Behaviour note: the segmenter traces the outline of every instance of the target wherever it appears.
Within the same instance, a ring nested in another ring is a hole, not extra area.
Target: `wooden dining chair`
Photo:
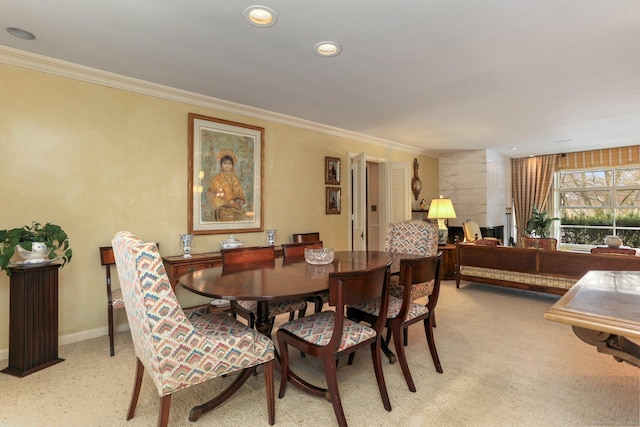
[[[309,242],[286,243],[282,244],[283,254],[285,262],[296,260],[304,259],[304,248],[310,248],[314,249],[323,248],[323,241],[307,241]],[[325,291],[306,298],[308,302],[312,302],[314,305],[314,312],[319,313],[322,309],[323,305],[328,302],[328,291]],[[291,313],[290,320],[293,320],[293,313]]]
[[[441,253],[435,256],[412,259],[402,259],[400,267],[400,282],[403,286],[403,295],[401,299],[391,295],[388,306],[386,324],[388,332],[384,348],[388,357],[393,358],[387,347],[392,335],[397,357],[407,384],[410,391],[415,392],[416,390],[408,365],[404,348],[405,344],[404,339],[408,327],[418,322],[423,322],[428,345],[437,373],[443,372],[436,349],[433,331],[434,314],[439,295],[440,285],[440,269]],[[380,300],[376,299],[352,305],[347,310],[348,319],[358,322],[363,321],[369,324],[374,324],[379,321],[381,312],[385,312]],[[419,287],[430,282],[434,283],[428,302],[424,305],[412,302],[411,296],[413,287]],[[353,362],[354,352],[350,356],[349,365]]]
[[[275,250],[274,246],[266,246],[262,247],[246,247],[227,249],[221,250],[222,258],[223,268],[244,269],[249,269],[253,266],[260,265],[267,263],[275,263]],[[303,298],[287,299],[268,301],[268,313],[270,324],[269,333],[270,333],[276,316],[280,314],[298,312],[300,316],[304,316],[307,308],[307,301]],[[254,328],[257,314],[257,301],[253,300],[232,300],[231,305],[232,313],[236,316],[246,319],[250,327]]]
[[[111,271],[111,267],[116,265],[112,246],[104,246],[99,248],[101,263],[105,268],[106,286],[108,305],[107,303],[108,326],[110,349],[110,356],[114,356],[114,338],[115,334],[114,315],[114,311],[126,308],[125,307],[124,300],[122,296],[122,292],[120,288],[112,289]],[[155,244],[159,247],[159,243]]]
[[[281,356],[281,377],[279,397],[283,399],[287,384],[293,373],[290,369],[288,347],[291,346],[306,354],[322,359],[327,387],[323,388],[309,383],[298,377],[297,382],[304,391],[316,396],[329,399],[332,403],[339,426],[347,425],[338,390],[337,361],[341,356],[349,354],[366,345],[370,346],[374,370],[384,408],[390,412],[391,406],[384,379],[381,361],[381,332],[387,319],[384,314],[370,327],[366,325],[354,322],[345,317],[345,307],[378,297],[381,302],[382,313],[386,313],[389,299],[389,290],[390,264],[378,268],[355,272],[339,272],[329,273],[329,305],[335,308],[335,311],[325,311],[296,319],[281,325],[276,334]]]
[[[293,236],[293,242],[295,243],[320,241],[320,236],[319,232],[312,232],[308,233],[294,233]]]
[[[177,300],[164,268],[163,262],[157,247],[154,243],[145,243],[129,232],[121,231],[116,234],[112,241],[114,256],[123,294],[137,360],[134,387],[126,420],[133,418],[141,388],[144,373],[150,376],[161,399],[159,407],[158,426],[163,427],[168,424],[172,393],[217,377],[240,372],[217,396],[202,405],[192,408],[188,419],[193,422],[202,414],[217,407],[233,395],[255,370],[256,366],[263,365],[264,372],[269,424],[273,425],[275,421],[275,406],[273,378],[275,351],[272,341],[267,337],[246,326],[224,313],[210,313],[207,308],[190,311],[183,310]]]
[[[99,247],[101,263],[105,267],[106,281],[107,301],[108,326],[110,349],[110,356],[114,356],[114,310],[119,310],[125,308],[123,296],[120,288],[116,289],[112,289],[111,272],[111,267],[115,265],[115,261],[112,246],[105,246],[103,247]]]

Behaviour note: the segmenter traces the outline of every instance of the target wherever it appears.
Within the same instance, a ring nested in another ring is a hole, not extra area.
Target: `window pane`
[[[633,186],[637,187],[640,186],[640,168],[632,168],[630,169],[622,169],[616,170],[616,186]]]
[[[616,222],[616,227],[640,227],[640,209],[620,209],[617,211]]]
[[[569,208],[561,209],[561,225],[575,225],[598,226],[613,226],[613,213],[612,209],[589,209]]]
[[[617,190],[616,192],[617,196],[617,200],[618,206],[640,206],[640,190]]]
[[[560,173],[560,188],[580,188],[603,187],[608,187],[612,186],[612,171],[608,170],[602,171],[585,171],[563,172]]]
[[[601,190],[599,191],[587,190],[585,191],[564,191],[560,193],[560,206],[583,206],[587,207],[596,206],[604,206],[608,207],[611,206],[611,190]]]
[[[628,246],[636,248],[640,248],[640,230],[618,229],[616,234],[622,238],[623,244],[624,246]]]
[[[560,238],[561,243],[574,244],[597,245],[602,245],[606,236],[613,234],[613,229],[595,229],[579,228],[561,227]]]

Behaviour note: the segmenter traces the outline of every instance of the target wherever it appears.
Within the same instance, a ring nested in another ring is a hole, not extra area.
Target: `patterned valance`
[[[581,169],[605,166],[620,166],[636,164],[640,164],[640,146],[637,145],[633,146],[596,150],[568,153],[562,155],[558,155],[556,169]]]

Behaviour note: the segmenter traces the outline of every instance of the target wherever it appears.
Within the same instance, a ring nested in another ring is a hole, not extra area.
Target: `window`
[[[561,244],[580,245],[602,245],[607,235],[617,235],[621,237],[625,246],[640,247],[640,167],[605,168],[594,170],[559,171],[556,182],[557,206],[557,215],[560,219],[560,240]]]

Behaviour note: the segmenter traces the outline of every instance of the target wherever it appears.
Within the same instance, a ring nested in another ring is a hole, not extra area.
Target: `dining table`
[[[179,283],[186,289],[199,295],[216,299],[239,300],[257,300],[256,330],[268,336],[271,324],[268,314],[268,302],[275,300],[307,297],[328,290],[329,273],[363,271],[385,265],[390,264],[392,274],[399,272],[401,258],[418,258],[418,255],[380,251],[335,251],[332,263],[318,265],[307,263],[303,257],[276,258],[273,262],[250,263],[230,266],[219,266],[187,273],[179,279]]]
[[[271,326],[268,310],[268,302],[274,300],[307,297],[329,289],[329,274],[333,272],[350,272],[363,271],[389,264],[392,275],[399,273],[401,258],[419,258],[419,255],[378,251],[335,251],[333,262],[326,264],[310,264],[302,257],[291,257],[277,258],[271,261],[212,267],[187,273],[179,279],[179,283],[186,289],[196,294],[215,299],[240,300],[257,300],[257,308],[255,326],[257,331],[269,337]],[[225,398],[217,397],[191,409],[189,419],[194,422],[199,416],[223,403]],[[306,391],[310,384],[290,371],[289,382],[293,385]],[[248,369],[234,381],[234,390],[239,387],[249,378]],[[276,365],[279,370],[279,356],[276,350]]]

